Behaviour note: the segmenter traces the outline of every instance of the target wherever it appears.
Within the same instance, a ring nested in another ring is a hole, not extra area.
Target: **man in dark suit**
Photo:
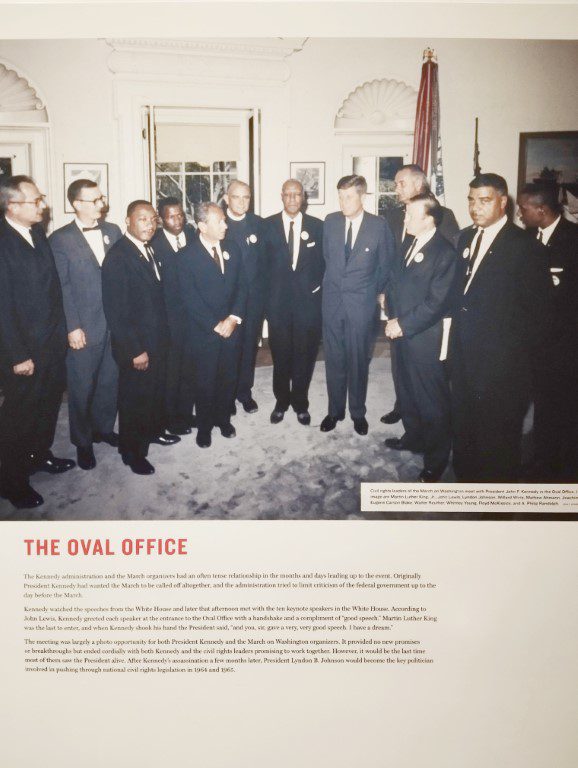
[[[108,249],[123,235],[117,225],[100,222],[107,203],[97,184],[92,180],[78,179],[68,187],[67,198],[77,214],[74,221],[54,232],[49,239],[61,282],[68,335],[69,350],[66,357],[69,423],[71,442],[77,447],[77,459],[80,469],[89,470],[96,466],[92,442],[105,442],[114,447],[118,447],[118,436],[114,431],[117,409],[118,369],[112,355],[109,332],[102,303],[101,266]]]
[[[247,287],[247,306],[243,322],[239,330],[241,347],[236,397],[246,412],[253,413],[258,410],[258,406],[252,395],[257,351],[263,327],[265,300],[268,282],[268,267],[262,218],[249,211],[251,196],[250,186],[241,181],[235,180],[230,183],[224,199],[227,205],[226,217],[227,229],[227,237],[235,241],[241,251],[245,280]]]
[[[544,256],[547,261],[552,282],[552,311],[551,324],[546,342],[537,352],[534,370],[534,462],[529,471],[529,476],[536,481],[561,481],[574,482],[578,476],[577,450],[578,446],[578,226],[562,218],[562,208],[558,200],[558,187],[530,184],[523,188],[518,198],[518,205],[522,221],[532,235],[545,246]]]
[[[545,342],[544,335],[548,322],[550,281],[547,266],[537,240],[508,221],[506,214],[508,199],[507,184],[502,177],[492,173],[484,173],[471,180],[468,199],[470,215],[475,225],[460,235],[458,254],[461,286],[454,309],[450,337],[450,369],[452,392],[453,442],[453,465],[458,482],[512,482],[519,479],[523,420],[530,400],[532,354]]]
[[[269,419],[275,424],[283,420],[285,412],[291,405],[301,425],[310,425],[308,393],[321,337],[321,287],[324,269],[322,246],[322,221],[303,213],[304,192],[300,182],[289,178],[283,185],[281,195],[283,211],[268,218],[265,222],[270,271],[270,283],[266,313],[268,321],[269,339],[273,362],[273,391],[277,402]]]
[[[442,345],[444,316],[449,313],[454,294],[457,269],[455,250],[436,228],[443,215],[442,208],[433,195],[427,193],[416,196],[406,204],[406,230],[413,239],[402,263],[398,264],[394,272],[390,294],[390,311],[395,315],[387,321],[386,334],[395,344],[398,366],[397,393],[405,433],[401,438],[385,439],[385,445],[396,450],[424,451],[424,467],[418,478],[420,482],[437,482],[446,468],[451,447],[450,406],[450,392],[444,364],[440,359]]]
[[[337,422],[344,419],[347,396],[349,396],[349,409],[355,431],[361,435],[366,435],[368,430],[365,405],[371,349],[374,339],[378,309],[378,295],[384,293],[395,258],[395,245],[390,229],[383,218],[364,212],[363,201],[367,186],[365,179],[357,175],[342,177],[337,186],[341,212],[330,214],[325,220],[323,232],[323,250],[326,267],[323,283],[323,334],[327,385],[329,401],[328,414],[321,423],[321,430],[327,432],[334,429]]]
[[[179,441],[179,437],[165,433],[165,400],[166,354],[169,336],[162,284],[162,263],[157,260],[150,243],[157,229],[157,215],[152,205],[143,199],[128,204],[126,221],[127,232],[109,251],[104,260],[102,270],[103,305],[111,333],[113,354],[119,367],[119,448],[123,461],[135,474],[146,475],[154,473],[154,467],[146,458],[150,444],[171,445]]]
[[[195,208],[195,220],[198,226],[199,236],[191,250],[178,251],[178,278],[181,289],[181,301],[185,317],[187,349],[194,363],[196,384],[197,445],[203,448],[211,446],[211,431],[214,426],[218,427],[225,438],[233,438],[236,433],[230,421],[231,411],[237,380],[240,336],[238,330],[244,316],[246,304],[246,292],[241,253],[233,240],[224,240],[227,228],[224,211],[215,203],[202,203]]]
[[[43,498],[29,484],[29,475],[40,470],[56,475],[75,467],[74,461],[54,457],[51,451],[65,380],[66,331],[61,289],[52,253],[41,225],[46,204],[34,181],[25,175],[6,178],[0,186],[0,207],[4,215],[0,222],[0,379],[4,400],[0,413],[0,496],[7,499],[17,508],[32,508],[43,504]]]
[[[385,216],[394,236],[396,244],[398,265],[403,265],[404,257],[413,240],[406,230],[405,221],[405,212],[408,201],[417,195],[431,193],[427,178],[420,166],[416,164],[408,164],[402,166],[395,175],[395,190],[401,206],[388,210]],[[455,247],[459,233],[459,227],[452,210],[441,205],[441,223],[436,227],[439,233]],[[401,419],[397,399],[397,391],[396,346],[392,344],[391,353],[392,376],[396,395],[396,402],[391,412],[381,417],[382,423],[393,424]]]
[[[158,212],[163,227],[158,229],[151,243],[155,253],[163,267],[163,286],[170,336],[167,358],[166,405],[167,428],[170,433],[180,435],[190,434],[196,421],[192,414],[194,403],[194,371],[190,355],[186,354],[184,346],[186,325],[181,300],[181,290],[178,282],[177,253],[184,249],[190,253],[197,235],[194,229],[186,224],[186,219],[180,199],[168,197],[158,203]]]

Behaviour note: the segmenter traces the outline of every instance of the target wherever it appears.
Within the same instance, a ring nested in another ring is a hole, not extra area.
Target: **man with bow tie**
[[[104,442],[118,448],[118,436],[114,431],[117,412],[118,369],[112,355],[109,331],[103,309],[101,269],[106,253],[122,235],[119,226],[102,221],[106,206],[106,200],[95,182],[87,179],[78,179],[71,183],[67,191],[67,197],[76,215],[72,222],[54,232],[49,239],[61,282],[68,335],[69,350],[67,356],[67,385],[70,438],[77,451],[77,462],[81,469],[90,470],[97,466],[92,442]]]
[[[443,319],[450,310],[455,289],[457,271],[455,250],[437,229],[443,217],[443,208],[431,193],[417,195],[406,203],[405,226],[411,240],[402,262],[397,265],[393,275],[389,306],[394,315],[386,324],[386,334],[396,347],[398,369],[397,390],[400,411],[405,433],[401,438],[387,438],[384,444],[391,449],[424,452],[424,467],[418,478],[419,482],[438,482],[447,466],[451,446],[450,409],[450,392],[444,364],[440,359],[443,333]]]
[[[185,351],[186,324],[182,307],[177,265],[177,255],[180,251],[191,252],[192,246],[198,236],[194,228],[186,223],[186,217],[180,200],[173,197],[166,197],[159,202],[157,208],[162,227],[158,229],[151,242],[156,256],[163,264],[163,286],[170,336],[167,358],[166,403],[167,430],[172,434],[189,435],[196,424],[196,419],[192,414],[194,403],[194,370],[190,357]]]
[[[236,397],[248,414],[258,411],[258,405],[252,396],[257,352],[263,328],[265,298],[268,285],[268,265],[263,228],[263,219],[250,211],[251,195],[250,187],[242,181],[235,180],[230,183],[224,198],[227,205],[226,216],[227,236],[236,242],[241,252],[245,279],[247,287],[247,306],[243,323],[239,330],[241,334],[241,346]]]
[[[146,200],[134,200],[127,208],[126,223],[127,231],[108,252],[103,263],[102,272],[103,305],[111,333],[113,354],[119,367],[119,451],[125,464],[136,474],[147,475],[154,473],[154,466],[146,459],[150,443],[166,446],[179,442],[180,438],[165,432],[166,420],[165,411],[166,355],[169,336],[162,283],[162,263],[156,256],[150,243],[157,229],[157,215],[152,205]]]
[[[462,232],[458,244],[458,269],[461,274],[450,334],[449,360],[452,391],[453,463],[457,480],[463,482],[516,482],[520,477],[522,425],[530,401],[532,355],[548,340],[545,336],[549,323],[550,278],[541,247],[535,238],[509,222],[506,214],[508,191],[505,178],[493,173],[483,173],[471,180],[468,198],[469,210],[474,226]]]
[[[65,380],[66,329],[61,288],[52,253],[41,224],[46,207],[44,197],[32,179],[26,176],[13,176],[4,180],[0,187],[0,209],[4,215],[0,221],[0,385],[3,391],[4,401],[0,410],[0,497],[8,499],[16,508],[32,508],[43,504],[43,498],[29,485],[29,475],[39,471],[58,474],[75,467],[74,461],[54,457],[51,451]]]
[[[558,197],[559,189],[556,185],[529,184],[522,189],[518,197],[520,216],[529,233],[545,246],[543,254],[550,272],[552,287],[552,321],[546,344],[539,350],[534,368],[534,460],[527,473],[531,479],[542,482],[557,481],[574,482],[578,475],[578,225],[564,219]]]
[[[227,228],[224,211],[216,203],[204,202],[195,206],[195,218],[199,234],[190,251],[182,250],[177,253],[177,270],[181,296],[180,300],[186,326],[186,349],[194,364],[196,387],[197,445],[202,448],[210,448],[212,428],[218,427],[222,436],[229,439],[235,437],[236,432],[231,423],[231,407],[236,389],[240,343],[239,327],[244,319],[247,296],[240,251],[234,241],[225,239]]]
[[[270,281],[266,310],[273,363],[273,391],[276,403],[269,419],[274,424],[280,423],[289,407],[295,411],[299,423],[305,426],[311,423],[308,394],[321,337],[321,300],[324,265],[322,247],[323,223],[318,219],[302,212],[304,201],[304,189],[299,181],[290,178],[283,184],[281,195],[283,210],[265,220],[270,273]]]

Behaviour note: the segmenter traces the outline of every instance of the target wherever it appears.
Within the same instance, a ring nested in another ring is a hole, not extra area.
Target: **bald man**
[[[238,381],[235,396],[248,414],[258,411],[258,405],[252,395],[257,351],[263,327],[265,300],[268,281],[267,259],[263,229],[263,219],[250,211],[251,201],[251,191],[249,185],[241,181],[235,180],[230,183],[224,198],[227,205],[226,216],[227,236],[238,245],[241,253],[244,277],[247,288],[247,305],[240,332],[240,352]]]

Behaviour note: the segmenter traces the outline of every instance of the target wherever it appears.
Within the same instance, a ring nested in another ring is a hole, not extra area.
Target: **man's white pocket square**
[[[306,246],[308,248],[310,248],[316,245],[316,243],[314,240],[313,242],[307,243]]]

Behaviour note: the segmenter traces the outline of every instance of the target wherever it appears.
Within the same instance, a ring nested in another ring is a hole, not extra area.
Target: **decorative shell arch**
[[[48,120],[46,109],[42,101],[38,96],[35,90],[26,79],[20,76],[13,70],[0,63],[0,124],[15,124],[42,123]]]
[[[417,98],[417,91],[405,83],[391,79],[375,79],[358,87],[347,96],[337,113],[334,124],[335,130],[360,133],[364,132],[379,133],[386,132],[413,131]]]

